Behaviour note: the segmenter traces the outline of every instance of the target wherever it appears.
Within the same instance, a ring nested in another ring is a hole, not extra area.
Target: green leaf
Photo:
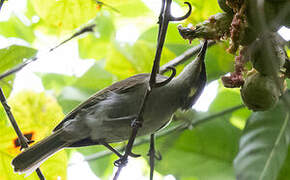
[[[110,50],[106,59],[106,65],[105,69],[115,75],[121,79],[123,79],[133,75],[133,74],[137,74],[137,71],[133,65],[126,57],[126,56],[116,49],[116,47],[112,46],[111,45]]]
[[[193,41],[191,46],[188,42],[189,41],[184,40],[180,35],[177,28],[177,24],[169,24],[167,32],[167,34],[165,42],[165,47],[166,47],[177,55],[179,55],[192,46],[197,45],[198,43],[198,41]],[[155,26],[150,28],[140,35],[139,40],[144,40],[144,41],[152,43],[154,46],[157,42],[158,26]]]
[[[26,59],[30,58],[35,55],[37,51],[35,49],[24,46],[17,45],[13,45],[2,49],[0,49],[0,60],[1,58],[0,65],[0,71],[1,73],[10,69],[20,63],[23,62],[24,59]]]
[[[208,80],[209,81],[215,80],[220,78],[220,76],[225,74],[234,70],[234,55],[227,53],[226,50],[228,46],[226,43],[217,43],[208,49],[208,51],[206,55],[206,65]]]
[[[290,137],[289,109],[281,102],[273,109],[268,111],[260,112],[254,112],[250,118],[247,123],[240,141],[240,148],[239,153],[235,159],[234,164],[236,175],[238,180],[274,180],[276,179],[286,157],[288,150],[289,139]],[[286,98],[289,93],[283,97]]]
[[[235,89],[231,88],[224,88],[223,84],[220,82],[219,81],[219,86],[218,93],[215,99],[210,106],[209,111],[213,112],[217,112],[222,110],[226,108],[229,108],[243,104],[240,94],[240,90],[236,88]],[[232,113],[232,115],[230,119],[230,122],[235,126],[241,129],[243,129],[245,125],[246,121],[247,118],[251,115],[251,111],[249,110],[245,107],[245,108],[240,109]],[[225,102],[225,99],[229,99],[227,100]]]
[[[234,173],[232,165],[232,162],[238,150],[238,140],[241,134],[240,130],[231,125],[228,121],[229,115],[228,115],[209,122],[205,124],[194,127],[191,131],[187,130],[183,132],[179,135],[175,133],[169,135],[159,142],[158,148],[162,154],[164,160],[157,163],[157,171],[163,174],[171,174],[180,179],[191,179],[204,180],[202,179],[211,180],[230,180],[234,179]],[[196,116],[187,118],[191,119],[196,119]]]
[[[47,79],[43,79],[41,81],[49,83],[45,86],[55,85],[59,86],[59,91],[61,91],[57,97],[59,102],[62,107],[64,112],[67,113],[69,112],[78,105],[90,97],[93,94],[102,89],[110,85],[114,82],[116,78],[111,74],[105,70],[104,71],[103,65],[104,67],[104,61],[100,61],[94,64],[85,74],[78,78],[74,77],[70,77],[63,75],[49,74]],[[56,77],[56,79],[52,80],[53,77]]]
[[[77,79],[73,86],[78,88],[88,90],[86,91],[94,93],[112,84],[116,78],[112,74],[105,70],[104,71],[105,62],[103,61],[99,61],[99,62],[94,64],[84,75]]]
[[[277,180],[285,180],[290,177],[290,149],[288,146],[288,152],[287,157],[284,163],[284,164],[281,169],[278,176]]]
[[[93,34],[89,34],[88,36],[79,40],[79,49],[80,57],[84,59],[92,59],[99,60],[106,57],[108,51],[110,51],[110,43],[106,41],[96,38]]]
[[[202,22],[210,17],[210,16],[222,11],[219,7],[217,0],[206,0],[208,1],[200,0],[188,0],[188,1],[192,6],[193,9],[191,14],[190,17],[185,20],[185,24],[191,23],[194,24],[201,22]],[[180,4],[182,7],[186,8],[188,7],[183,5],[184,1],[182,0],[176,0],[176,2]]]
[[[16,45],[11,45],[11,46],[1,49],[0,50],[0,74],[1,74],[7,71],[21,63],[24,59],[28,59],[34,56],[35,55],[37,51],[35,49],[24,46]],[[1,80],[0,81],[0,87],[3,88],[4,93],[7,98],[8,98],[10,93],[12,89],[14,79],[15,75],[11,75]]]
[[[56,1],[46,0],[31,0],[31,3],[35,11],[40,18],[41,23],[40,24],[47,33],[52,33],[61,34],[68,31],[74,30],[94,17],[95,17],[99,10],[98,6],[96,2],[91,0],[60,0]]]
[[[0,86],[2,89],[4,93],[5,97],[7,97],[8,98],[11,92],[13,87],[13,83],[15,78],[15,75],[11,75],[9,76],[4,79],[0,80]]]
[[[128,45],[128,44],[121,47],[115,47],[117,46],[112,47],[110,52],[106,60],[106,65],[105,69],[122,79],[139,73],[150,72],[152,67],[153,62],[155,53],[155,46],[143,40],[139,40],[132,46]],[[160,64],[163,64],[173,59],[176,56],[167,48],[163,48],[163,53]]]
[[[82,102],[89,98],[91,95],[111,84],[115,78],[114,76],[113,76],[102,68],[101,68],[100,64],[104,62],[100,61],[100,63],[98,64],[93,65],[84,75],[79,78],[76,79],[73,84],[62,89],[62,90],[59,96],[58,95],[58,100],[63,109],[64,112],[67,113],[69,112]]]
[[[95,20],[96,26],[94,34],[88,34],[86,37],[79,39],[78,44],[79,42],[79,49],[80,57],[85,59],[89,59],[92,58],[98,60],[103,58],[106,56],[110,46],[110,41],[115,33],[115,29],[111,15],[108,12],[104,13],[100,12],[96,17]]]
[[[47,90],[54,90],[57,95],[58,95],[65,86],[69,86],[70,85],[74,82],[75,82],[76,78],[77,77],[64,75],[63,74],[49,73],[35,73],[41,78],[43,86]]]
[[[26,25],[14,15],[12,15],[9,19],[8,21],[0,22],[0,34],[6,37],[14,37],[23,39],[30,43],[34,41],[35,38],[33,30],[31,27]]]
[[[58,97],[58,101],[62,108],[64,113],[66,114],[68,113],[78,105],[85,100],[88,99],[91,94],[84,90],[82,90],[72,86],[68,86],[64,88]]]
[[[1,105],[0,108],[0,126],[3,127],[6,125],[7,125],[8,121],[8,119],[3,107]]]
[[[242,104],[242,100],[241,99],[239,89],[227,88],[224,87],[220,81],[219,82],[219,86],[218,93],[216,97],[210,106],[210,108],[209,108],[211,112],[217,112],[222,110],[226,108],[232,108],[230,107],[236,106]],[[227,99],[231,99],[227,101],[224,100]]]
[[[123,1],[115,0],[106,0],[105,3],[106,4],[107,4],[118,10],[121,16],[126,17],[134,17],[139,16],[146,15],[146,13],[150,12],[149,8],[141,1],[143,0],[121,0]]]

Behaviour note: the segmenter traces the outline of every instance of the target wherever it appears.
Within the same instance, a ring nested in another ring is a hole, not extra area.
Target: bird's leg
[[[124,155],[114,162],[114,164],[115,166],[120,168],[120,169],[126,165],[128,161],[128,156],[137,157],[141,156],[136,154],[135,155],[132,151],[132,148],[139,128],[142,126],[143,118],[139,116],[134,120],[133,120],[131,125],[132,129],[131,135],[128,142],[126,146]],[[145,96],[144,100],[146,98]],[[142,113],[141,113],[142,115],[144,114]]]
[[[124,157],[123,156],[120,152],[111,146],[107,143],[102,141],[99,141],[100,144],[104,146],[109,150],[119,157],[120,158]],[[142,155],[135,154],[131,152],[132,153],[127,154],[129,155],[127,156],[136,157],[134,158],[139,157]]]
[[[119,157],[121,158],[122,157],[121,153],[120,153],[115,149],[107,143],[105,142],[101,142],[103,141],[99,142],[100,144],[104,146]]]
[[[155,147],[155,135],[153,134],[151,134],[150,139],[150,147],[147,155],[149,156],[150,172],[150,180],[153,180],[153,176],[155,164],[155,159],[157,160],[161,160],[161,155],[158,151],[158,154],[156,154]]]

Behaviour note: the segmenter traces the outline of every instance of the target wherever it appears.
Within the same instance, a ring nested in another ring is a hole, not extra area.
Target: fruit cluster
[[[232,88],[241,88],[241,96],[246,106],[253,111],[260,111],[267,110],[275,106],[278,101],[280,96],[285,92],[286,83],[285,79],[289,78],[290,66],[289,59],[284,49],[286,42],[277,34],[277,30],[282,26],[290,27],[290,4],[289,0],[265,0],[261,6],[258,0],[218,0],[218,4],[224,12],[212,16],[206,21],[191,28],[185,27],[179,27],[179,31],[183,38],[191,40],[197,38],[201,38],[215,40],[221,40],[230,39],[230,45],[227,51],[233,54],[237,54],[235,60],[235,71],[228,76],[224,76],[221,78],[225,87]],[[245,64],[250,64],[252,69],[246,68]]]

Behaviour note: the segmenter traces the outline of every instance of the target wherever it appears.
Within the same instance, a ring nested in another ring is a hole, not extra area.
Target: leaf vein
[[[271,162],[276,151],[276,148],[280,142],[282,138],[282,137],[285,132],[289,119],[289,113],[287,113],[283,124],[282,125],[281,129],[279,133],[272,149],[268,159],[267,160],[261,174],[259,178],[259,180],[263,180],[263,178],[264,178],[268,168],[269,168],[270,164],[270,162]]]

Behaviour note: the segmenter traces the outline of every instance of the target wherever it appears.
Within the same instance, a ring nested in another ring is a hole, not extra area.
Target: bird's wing
[[[88,99],[82,103],[74,109],[68,114],[66,116],[54,129],[53,131],[55,131],[61,128],[64,123],[69,120],[74,118],[82,109],[85,109],[90,107],[107,98],[110,93],[116,93],[121,94],[131,90],[133,86],[134,87],[144,84],[145,82],[148,78],[150,74],[147,74],[143,73],[145,74],[140,74],[133,76],[121,81],[117,82],[106,88],[97,92]],[[163,79],[162,76],[158,76],[158,79]]]

